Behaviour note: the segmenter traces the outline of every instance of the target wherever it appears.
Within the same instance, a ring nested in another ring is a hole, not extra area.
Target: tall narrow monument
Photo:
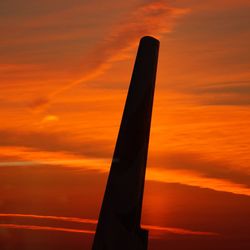
[[[159,41],[152,37],[147,36],[141,39],[139,46],[126,102],[114,153],[101,210],[94,240],[92,250],[146,250],[148,241],[148,231],[140,228],[144,185],[150,130],[151,118],[158,57]]]

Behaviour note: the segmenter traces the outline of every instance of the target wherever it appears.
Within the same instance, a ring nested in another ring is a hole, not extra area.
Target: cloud
[[[35,219],[54,220],[68,222],[74,222],[84,224],[92,224],[96,225],[97,224],[97,220],[72,217],[52,216],[43,215],[25,214],[14,214],[2,213],[1,212],[0,217],[13,218],[30,218]],[[151,225],[142,225],[142,227],[151,231],[155,231],[159,234],[174,234],[185,235],[208,236],[218,236],[218,234],[213,232],[209,232],[197,231],[187,229],[179,228],[167,227]],[[87,230],[68,228],[40,226],[29,225],[11,224],[0,224],[0,227],[5,228],[23,229],[34,230],[40,230],[59,231],[77,233],[82,233],[93,234],[96,232],[92,230]]]
[[[29,106],[31,109],[36,108],[42,106],[44,106],[48,104],[50,100],[48,97],[44,96],[42,97],[37,98],[33,100],[31,100],[33,101],[29,103]]]
[[[78,233],[91,234],[95,234],[95,231],[91,230],[76,229],[70,228],[53,227],[45,226],[30,225],[12,224],[0,224],[0,228],[9,229],[17,229],[34,230],[51,231],[56,231],[72,233]]]
[[[46,169],[50,170],[55,169],[60,172],[67,169],[71,170],[74,169],[78,169],[82,171],[96,171],[96,173],[108,173],[110,166],[110,158],[98,158],[82,157],[65,153],[47,152],[43,151],[39,152],[26,149],[20,150],[22,149],[9,148],[4,156],[4,161],[0,163],[0,166],[7,170],[9,169],[10,173],[16,172],[24,167],[31,173],[38,174],[37,169],[43,170]],[[250,196],[250,189],[248,185],[239,183],[238,179],[229,180],[225,174],[223,176],[217,173],[203,172],[192,169],[184,162],[182,166],[177,166],[173,164],[171,165],[167,160],[160,164],[156,160],[152,169],[150,162],[149,162],[146,175],[146,181],[153,181],[165,183],[177,183],[185,185],[209,189],[221,192],[226,192],[241,195],[245,195]],[[17,156],[22,159],[13,160],[13,159],[6,160],[6,156],[8,157],[12,156],[13,158]],[[247,180],[248,176],[242,173],[240,176],[242,181],[243,177]],[[39,182],[42,176],[38,176]],[[54,182],[52,182],[53,186]]]
[[[227,105],[246,106],[250,105],[250,80],[243,81],[230,81],[214,83],[202,85],[197,85],[188,89],[183,87],[183,91],[191,94],[195,95],[199,102],[204,105]]]
[[[230,81],[214,83],[203,85],[197,85],[196,88],[192,89],[193,94],[194,93],[201,94],[233,94],[250,95],[250,80],[246,80],[244,81]]]
[[[190,171],[190,173],[196,174],[204,178],[210,178],[219,180],[228,181],[237,184],[246,185],[244,186],[250,188],[250,173],[241,167],[231,166],[233,165],[228,162],[216,160],[211,160],[204,156],[198,153],[174,152],[176,153],[167,153],[163,155],[159,155],[155,156],[151,159],[150,165],[160,166],[164,166],[165,169],[172,170],[177,170]],[[181,181],[181,175],[180,178]]]
[[[41,99],[48,99],[48,102],[53,102],[56,96],[73,87],[96,77],[109,69],[114,62],[124,59],[127,55],[128,51],[136,45],[141,37],[147,35],[151,35],[159,38],[164,34],[172,30],[177,18],[187,13],[188,9],[173,8],[168,5],[166,1],[160,1],[152,1],[146,4],[140,6],[127,18],[114,27],[110,33],[104,38],[102,42],[93,49],[86,57],[88,60],[88,64],[82,62],[82,71],[83,77],[77,80],[63,86],[52,93],[47,97]],[[33,103],[36,103],[37,108],[46,104],[33,101]]]
[[[212,178],[206,177],[194,171],[188,170],[179,170],[158,168],[148,168],[146,175],[146,180],[167,183],[183,184],[184,185],[202,188],[209,189],[220,192],[225,192],[239,195],[243,195],[250,196],[250,188],[244,184],[240,184],[224,179],[216,178]]]
[[[12,218],[10,217],[19,218],[27,218],[38,219],[55,220],[70,222],[84,223],[87,224],[97,224],[97,220],[72,217],[54,216],[44,215],[26,214],[18,214],[4,213],[0,213],[0,217],[5,217]]]
[[[16,147],[28,148],[33,151],[62,152],[78,155],[99,158],[104,158],[109,157],[113,149],[110,142],[102,139],[88,138],[81,139],[80,141],[75,139],[74,135],[64,131],[60,132],[31,131],[26,131],[0,130],[0,147],[13,147],[13,149]]]
[[[149,180],[166,183],[176,183],[210,189],[222,192],[228,192],[236,194],[241,194],[250,196],[250,173],[246,169],[233,166],[227,162],[211,160],[199,154],[179,152],[174,153],[154,154],[150,156],[147,169],[146,180]],[[55,141],[55,137],[50,137],[51,145],[49,140],[42,144],[35,136],[32,140],[23,137],[19,146],[2,146],[0,155],[1,161],[0,166],[3,167],[24,167],[32,168],[40,166],[63,168],[75,168],[83,170],[94,170],[100,173],[108,173],[112,155],[112,151],[102,145],[94,144],[83,143],[81,147],[68,143],[64,137],[63,144]],[[11,141],[16,145],[19,141]],[[10,144],[11,140],[6,140]],[[22,146],[26,143],[26,147]],[[99,152],[97,147],[100,147]]]

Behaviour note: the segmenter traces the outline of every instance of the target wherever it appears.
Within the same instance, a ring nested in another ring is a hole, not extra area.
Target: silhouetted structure
[[[154,91],[157,66],[159,45],[159,41],[151,37],[143,37],[140,42],[132,77],[125,106],[119,133],[115,149],[105,193],[93,245],[93,250],[147,250],[148,231],[140,228],[141,213],[142,207],[144,184],[151,120]]]

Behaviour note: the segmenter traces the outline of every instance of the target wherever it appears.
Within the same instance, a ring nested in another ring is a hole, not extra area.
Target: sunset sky
[[[159,39],[161,44],[151,131],[142,220],[142,225],[150,230],[149,250],[182,249],[198,250],[227,249],[241,250],[250,248],[250,53],[250,0],[130,0],[126,1],[68,0],[0,0],[0,7],[0,206],[0,249],[23,250],[90,249],[109,170],[139,40],[142,36],[151,35]]]

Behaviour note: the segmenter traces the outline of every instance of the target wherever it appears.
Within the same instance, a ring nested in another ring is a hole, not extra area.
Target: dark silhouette
[[[148,148],[150,129],[154,90],[157,66],[159,45],[159,41],[151,37],[143,37],[140,42],[132,77],[124,110],[123,116],[111,166],[110,172],[103,201],[93,245],[93,250],[146,250],[148,241],[148,231],[140,228],[140,224],[142,207],[144,184]]]

